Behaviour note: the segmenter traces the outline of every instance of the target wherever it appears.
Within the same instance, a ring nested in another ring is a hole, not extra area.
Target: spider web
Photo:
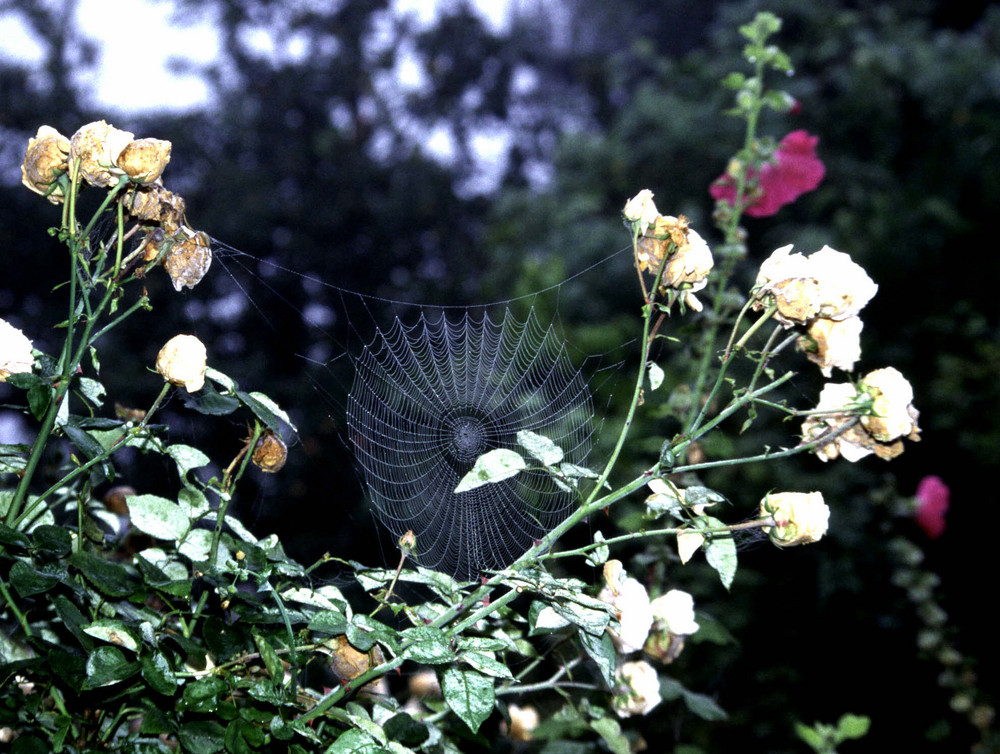
[[[567,461],[584,466],[591,447],[593,406],[586,379],[571,365],[564,345],[551,327],[544,329],[533,313],[521,322],[508,309],[499,322],[483,315],[423,314],[409,327],[397,318],[389,329],[379,332],[357,360],[354,383],[348,399],[347,420],[355,455],[380,520],[397,538],[412,529],[416,536],[415,558],[420,564],[464,578],[507,566],[568,515],[574,505],[575,494],[557,485],[543,469],[525,471],[505,480],[458,493],[453,491],[480,455],[500,447],[518,451],[517,432],[524,429],[548,437],[563,449]]]
[[[567,345],[554,324],[543,325],[532,306],[523,320],[514,313],[514,304],[537,300],[542,293],[557,296],[567,282],[630,250],[620,250],[547,288],[520,297],[475,306],[418,304],[381,296],[360,293],[253,256],[213,238],[213,252],[245,299],[270,326],[274,309],[241,282],[240,271],[279,299],[280,303],[307,321],[311,318],[299,304],[280,295],[267,281],[280,272],[301,278],[304,286],[325,290],[339,301],[335,317],[344,321],[354,345],[346,344],[320,326],[309,325],[332,356],[317,358],[300,352],[299,359],[325,370],[326,380],[304,375],[325,400],[335,405],[334,422],[346,419],[346,441],[377,519],[397,539],[411,529],[417,537],[413,558],[421,565],[471,580],[483,572],[506,567],[567,516],[577,503],[576,494],[559,487],[543,469],[525,470],[511,478],[457,494],[455,488],[481,455],[495,448],[508,448],[533,461],[515,439],[519,429],[545,436],[562,448],[566,461],[584,467],[598,436],[587,375],[614,375],[622,364],[604,362],[607,355],[584,358],[585,372],[573,365],[582,356]]]

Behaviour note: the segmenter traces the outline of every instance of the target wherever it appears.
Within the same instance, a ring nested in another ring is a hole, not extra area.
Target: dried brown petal
[[[117,167],[124,171],[133,181],[144,184],[154,182],[159,178],[170,159],[171,147],[171,142],[152,138],[131,141],[121,152],[116,161]]]
[[[132,216],[141,221],[159,225],[169,234],[177,232],[183,224],[183,218],[186,207],[183,197],[166,189],[159,182],[128,188],[122,196],[123,208]]]

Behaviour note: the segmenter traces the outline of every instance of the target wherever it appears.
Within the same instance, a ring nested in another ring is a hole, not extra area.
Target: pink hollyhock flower
[[[928,538],[933,539],[938,538],[945,531],[945,515],[949,507],[950,489],[939,476],[926,476],[919,482],[916,494],[915,520],[924,531]]]
[[[773,215],[783,206],[790,203],[806,192],[812,191],[818,186],[825,174],[825,167],[816,155],[815,149],[819,139],[803,130],[798,130],[785,135],[769,161],[764,163],[758,173],[752,169],[748,171],[748,180],[757,179],[756,189],[748,194],[745,214],[752,217],[763,217]],[[717,200],[725,201],[732,205],[735,201],[736,189],[736,180],[727,173],[716,179],[710,187],[710,194]]]

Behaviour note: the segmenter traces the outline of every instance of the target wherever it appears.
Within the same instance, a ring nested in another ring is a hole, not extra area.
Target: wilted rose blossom
[[[689,227],[687,218],[658,215],[653,223],[638,240],[636,251],[636,263],[640,271],[647,271],[656,276],[662,265],[666,264],[659,281],[661,289],[672,289],[683,293],[686,304],[696,311],[701,311],[701,304],[693,294],[707,286],[707,277],[714,265],[714,260],[709,246],[698,233]]]
[[[0,382],[5,382],[11,374],[31,372],[34,360],[31,342],[22,331],[0,318]]]
[[[799,253],[791,253],[792,245],[787,245],[774,251],[761,266],[752,291],[756,309],[760,310],[771,300],[777,308],[774,318],[786,327],[806,324],[818,317],[836,320],[844,320],[857,315],[879,289],[863,269],[851,260],[849,256],[826,246],[806,257]]]
[[[681,590],[673,589],[655,599],[651,603],[654,621],[658,626],[668,629],[671,633],[679,635],[691,635],[698,631],[699,626],[695,619],[693,597],[688,593]]]
[[[760,502],[760,516],[773,516],[776,527],[762,527],[775,544],[784,547],[799,545],[818,541],[827,532],[830,512],[820,492],[802,493],[786,492],[769,494]]]
[[[68,170],[68,157],[70,149],[70,141],[53,128],[43,125],[38,130],[35,137],[30,138],[21,168],[23,185],[38,194],[45,195],[51,203],[57,204],[65,200],[60,187],[52,188],[59,176]]]
[[[656,671],[649,663],[642,661],[623,663],[616,671],[617,684],[613,704],[616,712],[621,718],[647,714],[661,702],[659,680]]]
[[[664,663],[670,663],[678,657],[684,647],[684,637],[695,633],[700,628],[695,619],[693,597],[684,591],[673,589],[655,599],[651,603],[654,619],[653,627],[644,646],[644,652]]]
[[[287,461],[287,446],[279,435],[270,429],[266,429],[258,440],[251,457],[252,463],[266,473],[275,473],[281,470]]]
[[[182,226],[171,238],[172,244],[163,262],[163,266],[170,278],[175,290],[179,292],[185,287],[192,288],[200,282],[210,267],[212,260],[211,242],[207,234]]]
[[[904,449],[903,438],[919,442],[918,410],[912,405],[913,389],[897,370],[888,368],[871,372],[861,380],[860,391],[851,384],[826,384],[821,392],[816,412],[831,412],[824,415],[807,417],[802,426],[803,439],[808,442],[839,429],[859,415],[860,421],[814,450],[821,460],[831,460],[841,455],[850,462],[855,462],[873,453],[886,461],[901,454]],[[862,413],[867,402],[868,408],[867,414]]]
[[[786,135],[775,150],[770,161],[763,163],[758,174],[752,167],[747,172],[747,185],[751,188],[746,196],[745,214],[752,217],[763,217],[773,215],[783,206],[792,202],[801,195],[817,188],[825,174],[825,167],[816,155],[816,148],[819,138],[809,135],[805,130],[797,130]],[[734,205],[736,197],[737,179],[729,171],[712,182],[710,193],[714,199]]]
[[[888,367],[871,372],[862,379],[861,387],[873,397],[872,415],[863,416],[861,422],[872,437],[883,443],[889,443],[903,437],[916,440],[919,432],[917,425],[918,413],[912,404],[914,396],[912,387],[899,371],[892,367]]]
[[[916,522],[930,539],[935,539],[941,536],[945,530],[945,516],[950,504],[950,489],[939,476],[933,475],[922,478],[919,482],[915,498],[916,504],[914,515]]]
[[[119,156],[128,144],[134,140],[134,134],[115,128],[102,120],[83,125],[70,139],[70,159],[80,159],[80,175],[88,183],[97,187],[115,187],[125,173],[116,163]]]
[[[648,593],[644,586],[634,578],[628,577],[618,560],[609,560],[604,567],[605,586],[597,597],[612,606],[619,619],[620,628],[618,632],[611,631],[611,636],[620,653],[627,654],[642,649],[652,625],[653,617]]]
[[[807,335],[798,339],[798,348],[806,353],[807,358],[820,366],[822,374],[829,378],[832,373],[832,368],[836,367],[844,371],[853,371],[854,365],[861,357],[860,335],[864,325],[859,317],[855,316],[844,320],[833,320],[820,317],[813,320],[807,327]]]
[[[172,146],[170,141],[148,138],[130,141],[116,158],[116,166],[137,183],[152,183],[159,178],[170,159],[170,154]]]
[[[624,216],[629,222],[638,223],[638,230],[639,234],[645,233],[646,229],[655,223],[659,213],[653,201],[653,193],[648,189],[643,189],[634,197],[627,202],[623,211]]]
[[[171,384],[184,386],[188,392],[196,392],[203,387],[207,363],[207,354],[205,346],[197,337],[190,335],[177,335],[167,342],[159,352],[156,367],[157,371]]]

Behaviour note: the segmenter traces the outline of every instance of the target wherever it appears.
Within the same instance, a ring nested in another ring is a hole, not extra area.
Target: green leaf
[[[127,501],[131,522],[135,528],[157,539],[173,541],[182,539],[188,531],[191,523],[184,511],[177,503],[162,497],[147,494],[130,496]]]
[[[417,721],[407,713],[401,712],[384,722],[383,726],[386,736],[391,740],[408,747],[419,747],[431,736],[426,724]]]
[[[736,543],[732,536],[723,534],[706,534],[708,540],[704,546],[705,555],[710,566],[716,570],[724,587],[729,590],[736,573],[738,564]],[[701,529],[716,529],[724,527],[723,522],[713,517],[705,516],[697,520]]]
[[[182,707],[193,712],[214,712],[218,706],[220,695],[227,693],[227,685],[221,678],[210,676],[198,680],[185,686],[182,699]]]
[[[329,610],[315,614],[308,624],[308,630],[335,635],[345,634],[348,624],[346,616],[340,612]]]
[[[480,487],[486,484],[495,483],[514,476],[527,467],[524,458],[514,451],[503,448],[497,448],[482,455],[477,458],[473,467],[462,479],[454,490],[456,494]]]
[[[441,687],[446,703],[470,729],[474,734],[492,712],[495,702],[494,679],[475,671],[462,670],[455,668],[447,668],[441,676]]]
[[[58,558],[68,555],[72,549],[73,540],[69,531],[62,527],[53,525],[40,525],[32,533],[35,549],[42,554]]]
[[[665,700],[683,698],[685,704],[691,712],[706,720],[715,721],[726,719],[727,715],[716,703],[713,699],[705,695],[690,691],[679,681],[668,676],[660,675],[660,695]]]
[[[591,722],[591,727],[599,734],[614,754],[630,754],[630,748],[627,739],[622,732],[620,724],[612,718],[608,717],[602,717]]]
[[[222,750],[225,744],[225,729],[217,722],[213,720],[206,721],[194,721],[185,723],[178,729],[178,739],[185,754],[213,754]]]
[[[397,649],[396,632],[384,624],[364,614],[356,614],[345,633],[350,644],[359,651],[366,652],[377,642],[383,643],[395,652]]]
[[[93,405],[99,407],[103,405],[103,399],[106,394],[106,390],[102,383],[91,378],[81,377],[76,381],[76,385],[82,395]]]
[[[195,393],[189,393],[181,390],[180,394],[186,407],[206,415],[218,416],[227,415],[237,410],[241,404],[235,396],[221,394],[214,388],[210,382],[206,382],[202,390]],[[205,374],[208,376],[208,369]]]
[[[254,400],[260,406],[267,410],[272,417],[276,417],[296,432],[298,431],[296,427],[290,419],[289,415],[282,409],[268,396],[259,392],[251,392],[246,394],[238,393],[240,397],[248,396]],[[259,418],[273,430],[277,432],[280,428],[276,422],[273,424],[267,421],[256,411],[252,407],[248,406]]]
[[[120,621],[104,619],[94,622],[83,628],[84,632],[90,636],[130,650],[134,652],[138,652],[139,642],[135,634]]]
[[[83,688],[92,689],[113,684],[125,679],[134,674],[139,668],[138,663],[127,661],[123,653],[117,647],[109,646],[100,646],[89,655],[86,664],[86,681]]]
[[[589,563],[595,567],[603,565],[608,559],[610,554],[607,544],[598,544],[606,541],[601,531],[596,531],[594,535],[594,543],[600,545],[593,550],[587,553],[586,558]]]
[[[193,562],[202,562],[208,560],[211,550],[212,532],[206,529],[192,529],[178,546],[178,551]]]
[[[491,655],[480,652],[465,652],[460,656],[460,660],[466,663],[480,672],[486,675],[508,679],[513,679],[510,669],[504,664],[498,661]]]
[[[366,733],[358,728],[350,728],[338,738],[325,754],[379,754],[385,751],[379,744]]]
[[[124,566],[103,559],[86,551],[80,551],[72,554],[69,558],[69,563],[79,569],[90,583],[101,592],[111,597],[124,597],[132,594],[132,586],[129,579],[129,573]]]
[[[425,664],[437,664],[450,662],[455,659],[455,655],[451,648],[448,636],[442,629],[428,626],[417,626],[402,631],[401,638],[404,644],[412,642],[412,644],[404,649],[404,656],[408,659]]]
[[[32,543],[28,535],[24,533],[11,528],[0,522],[0,545],[7,547],[19,547],[25,549],[29,548]]]
[[[615,686],[615,673],[617,662],[616,650],[609,634],[605,632],[597,636],[581,631],[578,636],[584,649],[597,665],[602,677],[610,689]]]
[[[283,684],[284,678],[284,669],[273,647],[268,640],[264,637],[254,628],[252,631],[253,638],[265,666],[273,682],[278,685]]]
[[[48,384],[39,380],[28,389],[27,396],[29,409],[33,417],[37,420],[41,420],[47,411],[53,395],[52,387]]]
[[[60,582],[60,578],[57,574],[44,572],[36,569],[22,561],[17,561],[10,567],[10,580],[14,588],[20,596],[25,597],[46,592]]]
[[[663,370],[654,362],[650,361],[648,364],[648,373],[651,391],[655,391],[662,385],[665,376]]]
[[[211,460],[208,456],[198,449],[194,447],[182,444],[176,444],[167,447],[167,454],[176,462],[180,478],[185,481],[187,473],[193,469],[201,468],[209,464]]]
[[[529,454],[547,467],[558,463],[564,459],[564,451],[554,442],[548,438],[527,430],[519,430],[516,435],[518,444],[525,448]]]
[[[862,738],[869,732],[871,721],[870,717],[848,713],[842,716],[837,724],[837,732],[838,736],[841,740]]]
[[[161,652],[156,652],[151,655],[143,655],[140,660],[142,677],[155,692],[168,696],[172,696],[176,692],[177,686],[176,678],[166,657]]]
[[[7,473],[20,473],[26,468],[26,457],[31,451],[31,446],[24,444],[0,444],[0,474]]]
[[[826,742],[823,736],[815,729],[797,721],[794,726],[795,731],[800,739],[816,752],[822,752],[826,747]]]
[[[94,644],[90,636],[85,633],[84,628],[88,621],[76,605],[63,595],[56,595],[53,601],[53,606],[59,620],[73,635],[88,652],[93,648]]]
[[[685,704],[692,713],[705,720],[710,721],[719,721],[727,719],[727,714],[711,697],[685,689],[684,698]]]

